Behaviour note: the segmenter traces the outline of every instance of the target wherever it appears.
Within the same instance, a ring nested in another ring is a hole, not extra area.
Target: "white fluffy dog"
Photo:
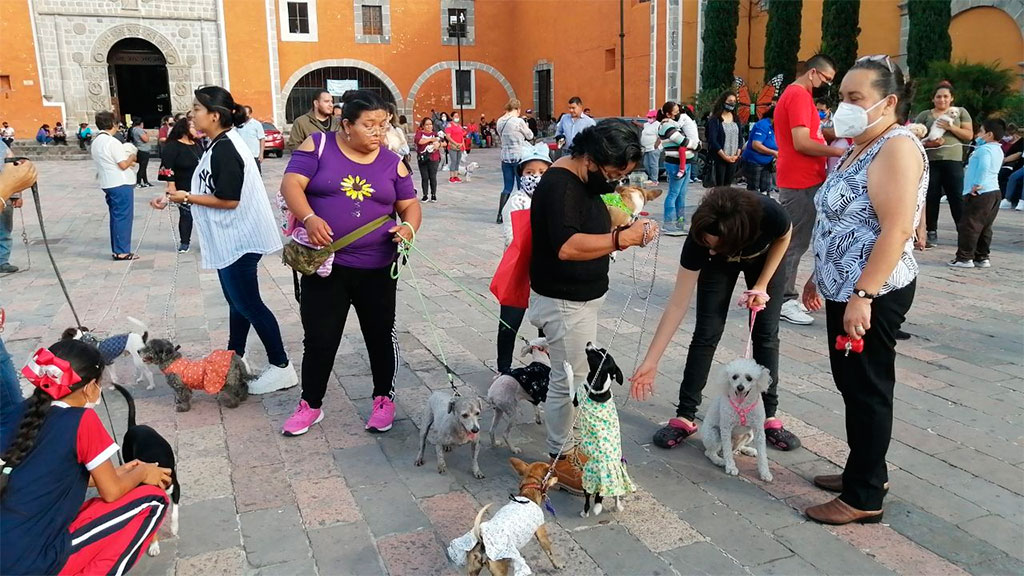
[[[956,123],[960,116],[960,109],[956,107],[952,107],[940,116],[935,119],[924,141],[930,141],[941,140],[947,130],[937,125],[941,121],[946,121],[950,126]]]
[[[764,427],[766,416],[761,396],[771,383],[770,371],[749,358],[732,360],[718,372],[716,380],[721,389],[720,395],[714,398],[708,408],[702,431],[705,454],[715,465],[724,467],[727,474],[736,476],[739,472],[734,459],[734,452],[757,457],[757,465],[760,478],[767,483],[774,480],[769,468]]]

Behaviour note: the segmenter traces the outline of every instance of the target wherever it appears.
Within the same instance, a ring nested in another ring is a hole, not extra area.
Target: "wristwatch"
[[[863,299],[872,300],[876,298],[877,294],[868,292],[862,289],[855,288],[853,294]]]

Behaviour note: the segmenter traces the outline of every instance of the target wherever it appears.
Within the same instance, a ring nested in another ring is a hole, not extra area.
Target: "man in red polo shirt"
[[[781,312],[781,319],[794,324],[811,324],[813,319],[799,301],[796,286],[796,278],[800,260],[808,249],[816,217],[814,197],[826,176],[826,157],[842,155],[842,150],[827,146],[822,135],[819,115],[814,100],[814,91],[827,91],[835,79],[835,65],[833,59],[819,53],[806,61],[804,73],[785,89],[775,108],[774,123],[778,148],[777,167],[777,180],[780,202],[787,212],[792,222],[792,236],[783,264],[782,273],[786,274],[785,299]]]

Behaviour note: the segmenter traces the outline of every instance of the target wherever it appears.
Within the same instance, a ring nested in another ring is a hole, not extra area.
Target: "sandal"
[[[654,434],[653,441],[656,446],[667,449],[672,448],[681,443],[687,438],[695,433],[698,429],[696,425],[690,424],[679,418],[673,418],[669,420],[668,425]]]
[[[120,255],[112,255],[112,259],[115,261],[127,261],[139,259],[138,255],[134,253],[128,253]]]
[[[801,446],[801,442],[797,436],[784,428],[781,420],[775,419],[765,423],[765,432],[767,442],[780,451],[789,451],[797,449]]]

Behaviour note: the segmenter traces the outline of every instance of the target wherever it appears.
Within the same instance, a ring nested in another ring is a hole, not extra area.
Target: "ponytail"
[[[230,92],[219,86],[206,86],[196,90],[194,94],[197,101],[209,111],[218,113],[218,123],[221,128],[229,128],[233,125],[238,127],[245,122],[247,118],[246,110],[243,106],[235,102]]]
[[[39,432],[51,407],[52,398],[48,393],[40,389],[36,389],[33,394],[25,402],[25,410],[15,436],[7,450],[0,457],[4,462],[0,471],[0,499],[4,496],[11,472],[24,461],[27,456],[32,452]]]

